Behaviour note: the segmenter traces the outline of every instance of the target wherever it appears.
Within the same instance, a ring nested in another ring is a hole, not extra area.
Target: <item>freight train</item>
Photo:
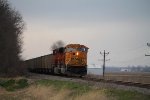
[[[87,56],[88,50],[89,48],[83,45],[77,44],[69,44],[64,47],[59,47],[61,48],[54,49],[52,54],[50,54],[43,56],[31,59],[25,61],[26,66],[28,67],[29,71],[33,72],[48,73],[53,74],[70,75],[74,75],[83,76],[87,74]]]

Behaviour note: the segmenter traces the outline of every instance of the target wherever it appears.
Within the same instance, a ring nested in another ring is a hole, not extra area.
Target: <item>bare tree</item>
[[[0,71],[1,75],[2,73],[6,75],[14,75],[19,73],[20,71],[19,72],[20,66],[19,68],[20,56],[21,51],[22,53],[21,47],[22,49],[22,34],[24,27],[24,21],[22,19],[21,14],[20,16],[19,12],[12,8],[7,0],[0,0]]]

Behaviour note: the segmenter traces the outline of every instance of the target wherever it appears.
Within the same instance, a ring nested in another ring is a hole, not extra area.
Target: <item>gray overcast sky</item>
[[[53,43],[58,40],[62,40],[67,44],[72,43],[76,43],[83,44],[89,47],[88,60],[88,65],[95,64],[98,66],[102,65],[102,61],[98,60],[103,58],[98,52],[105,50],[111,53],[106,57],[111,60],[107,62],[107,66],[117,66],[140,65],[150,65],[150,57],[144,57],[145,53],[150,54],[150,47],[146,46],[146,42],[150,42],[150,0],[9,0],[12,5],[16,9],[22,14],[23,18],[26,23],[26,29],[23,34],[24,40],[24,50],[22,54],[25,59],[27,59],[51,53],[50,48]]]

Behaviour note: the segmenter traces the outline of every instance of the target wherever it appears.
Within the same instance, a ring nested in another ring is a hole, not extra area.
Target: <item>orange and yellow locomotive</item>
[[[58,49],[53,50],[53,54],[51,54],[36,58],[32,59],[26,61],[26,65],[29,67],[30,71],[46,73],[62,74],[73,75],[78,75],[82,76],[87,74],[87,53],[89,48],[83,45],[77,44],[70,44],[64,47],[56,48]]]

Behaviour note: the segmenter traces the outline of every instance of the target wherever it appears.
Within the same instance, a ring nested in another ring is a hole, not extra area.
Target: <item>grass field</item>
[[[146,72],[148,73],[140,72],[135,72],[137,73],[133,72],[117,72],[115,73],[106,73],[105,75],[105,79],[111,80],[115,80],[129,82],[141,83],[146,84],[150,84],[150,73]]]
[[[64,81],[46,80],[41,80],[35,81],[29,84],[28,83],[27,79],[21,79],[17,80],[13,79],[8,79],[10,80],[0,80],[0,96],[1,100],[150,100],[150,95],[146,95],[136,92],[127,91],[123,90],[111,89],[102,89],[94,88],[94,87],[83,84],[76,83],[68,81]]]

